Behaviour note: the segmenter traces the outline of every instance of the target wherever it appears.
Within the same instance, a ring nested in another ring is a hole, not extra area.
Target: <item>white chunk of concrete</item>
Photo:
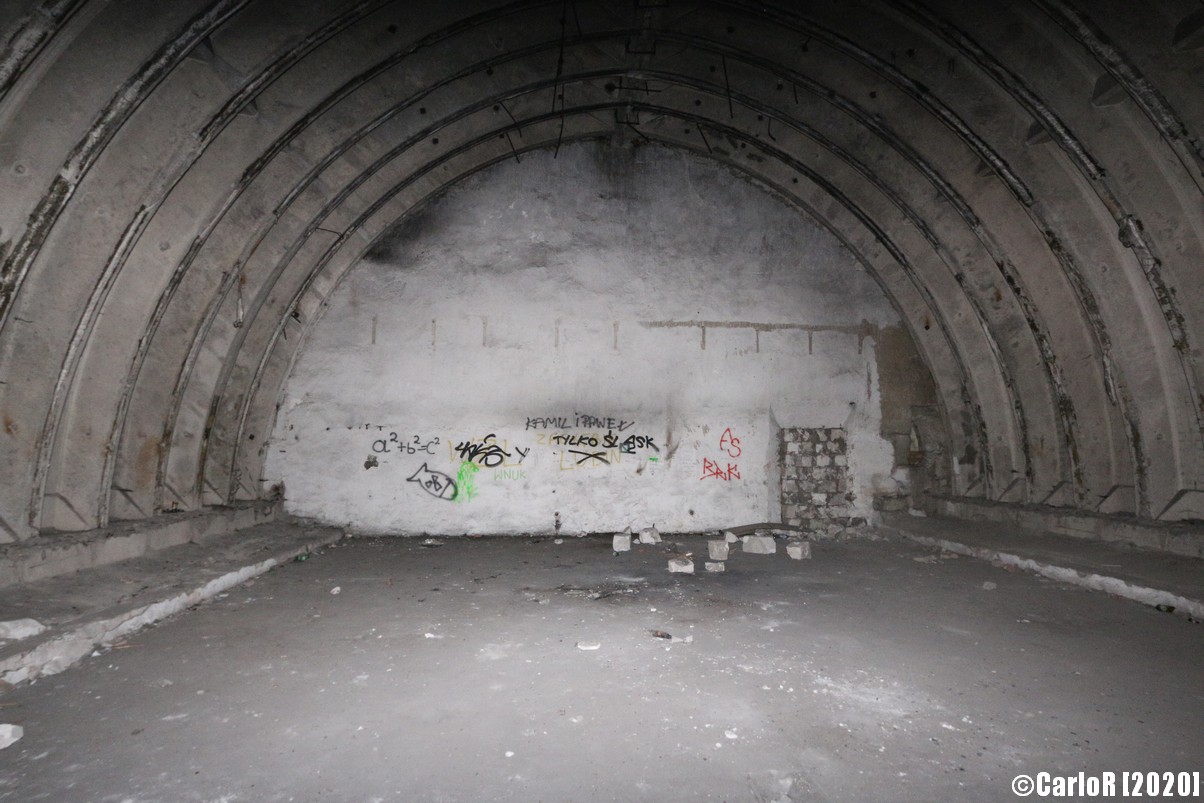
[[[7,748],[19,740],[23,737],[23,727],[11,724],[0,724],[0,749]]]
[[[811,549],[811,543],[804,541],[792,541],[786,545],[787,554],[793,559],[797,560],[808,559],[812,558]]]
[[[708,555],[711,560],[718,561],[723,561],[728,559],[729,555],[729,545],[727,541],[717,539],[708,541]]]
[[[617,534],[613,536],[612,546],[614,552],[625,552],[631,550],[632,535],[629,530],[622,534]]]
[[[728,544],[732,544],[736,543],[741,539],[730,531],[724,531],[724,539]]]
[[[38,635],[48,629],[44,625],[33,619],[27,618],[0,622],[0,640],[19,640]]]
[[[747,553],[758,554],[774,554],[776,551],[776,544],[775,540],[772,536],[762,535],[749,535],[743,537],[743,551]]]
[[[668,561],[668,568],[671,573],[682,573],[693,574],[695,568],[693,560],[688,558],[673,558]]]
[[[639,543],[644,544],[654,544],[661,543],[661,538],[654,524],[653,526],[641,530],[639,534]]]
[[[725,562],[709,562],[705,562],[705,568],[707,572],[725,572]]]

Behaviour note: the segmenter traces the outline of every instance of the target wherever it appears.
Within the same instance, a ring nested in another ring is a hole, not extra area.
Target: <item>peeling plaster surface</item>
[[[695,531],[778,516],[777,428],[781,427],[847,427],[854,515],[870,515],[873,490],[890,480],[892,449],[882,437],[875,333],[899,319],[873,280],[831,234],[774,196],[720,166],[655,146],[628,151],[593,142],[504,163],[478,174],[399,225],[338,286],[293,370],[270,445],[265,482],[285,482],[287,511],[372,532],[513,533],[533,531],[594,532],[655,525],[665,531]]]

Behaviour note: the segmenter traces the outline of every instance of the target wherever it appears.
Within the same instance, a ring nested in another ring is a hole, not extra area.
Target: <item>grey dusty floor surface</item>
[[[349,539],[234,588],[208,603],[128,637],[75,667],[0,696],[0,720],[24,726],[25,738],[0,753],[0,801],[590,801],[1015,800],[1009,785],[1016,774],[1204,769],[1204,625],[1137,603],[888,539],[816,543],[812,561],[734,552],[725,574],[686,576],[666,573],[669,543],[614,556],[608,539],[450,539],[431,549],[412,539]],[[693,538],[671,539],[701,558],[706,542]]]

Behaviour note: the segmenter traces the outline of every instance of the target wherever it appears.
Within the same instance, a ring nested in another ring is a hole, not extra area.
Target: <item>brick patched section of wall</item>
[[[790,428],[782,430],[779,451],[782,484],[781,497],[783,523],[813,529],[824,529],[825,525],[839,520],[841,524],[848,523],[849,507],[852,497],[849,487],[847,457],[847,438],[844,428]]]

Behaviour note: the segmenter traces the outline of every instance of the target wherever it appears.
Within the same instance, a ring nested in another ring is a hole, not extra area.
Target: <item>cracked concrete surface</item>
[[[0,800],[108,801],[463,800],[864,800],[1009,799],[1011,778],[1020,773],[1198,769],[1204,743],[1198,725],[1204,713],[1198,673],[1204,650],[1198,624],[1125,600],[891,540],[818,542],[813,561],[734,553],[724,574],[670,575],[665,566],[674,548],[704,555],[703,538],[672,538],[614,556],[608,539],[450,539],[435,549],[412,539],[353,539],[232,589],[193,611],[135,635],[81,666],[3,696],[3,719],[25,726],[24,739],[1,754]],[[693,642],[656,639],[653,629]]]

